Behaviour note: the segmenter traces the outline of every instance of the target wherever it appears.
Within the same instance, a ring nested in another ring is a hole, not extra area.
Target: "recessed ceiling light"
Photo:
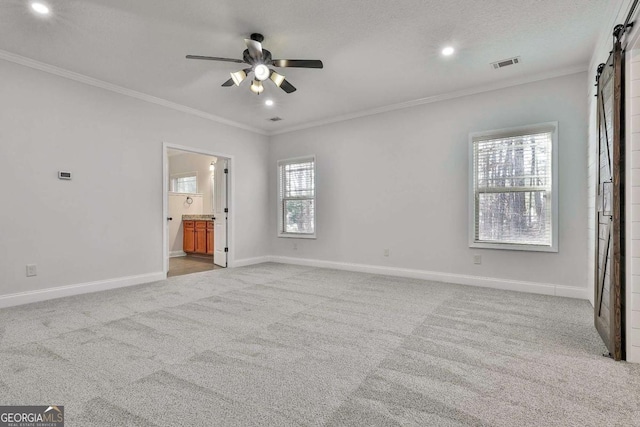
[[[455,51],[454,47],[448,46],[442,49],[442,55],[447,56],[451,56]]]
[[[271,106],[274,105],[274,101],[270,99],[269,99],[265,101],[265,105],[267,106]]]
[[[46,4],[38,2],[32,2],[31,5],[32,10],[39,14],[43,15],[47,15],[50,13],[50,9]]]

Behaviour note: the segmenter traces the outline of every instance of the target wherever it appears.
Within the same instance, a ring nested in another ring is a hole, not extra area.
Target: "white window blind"
[[[308,158],[285,160],[278,162],[279,190],[279,235],[294,235],[315,236],[315,160],[312,156]]]
[[[472,138],[473,190],[473,243],[519,245],[527,248],[532,246],[551,248],[555,246],[554,225],[554,208],[557,213],[554,198],[554,147],[555,129],[548,126],[541,128],[537,124],[535,128],[516,130],[512,132],[476,136]]]

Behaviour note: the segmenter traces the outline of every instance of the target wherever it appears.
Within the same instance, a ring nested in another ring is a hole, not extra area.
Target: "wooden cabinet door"
[[[213,254],[214,252],[214,225],[213,221],[207,221],[206,238],[207,251],[205,252],[208,254]]]
[[[195,221],[195,253],[206,254],[207,252],[207,244],[206,221]]]
[[[190,253],[195,252],[195,234],[194,221],[183,221],[183,252]]]

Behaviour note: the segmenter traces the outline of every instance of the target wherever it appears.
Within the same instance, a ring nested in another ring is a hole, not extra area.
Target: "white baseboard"
[[[555,295],[558,296],[571,298],[578,299],[583,299],[589,301],[589,292],[587,288],[572,287],[568,286],[560,285],[554,285],[556,290]]]
[[[262,257],[248,258],[237,260],[233,263],[232,267],[241,267],[246,266],[263,263],[272,261],[273,257],[267,256],[260,256]]]
[[[640,347],[632,346],[627,345],[626,354],[626,358],[627,362],[634,363],[640,363]]]
[[[235,260],[233,267],[242,267],[267,262],[272,262],[343,270],[435,281],[516,291],[559,296],[588,300],[587,289],[560,285],[492,278],[408,269],[360,264],[277,256],[262,256]],[[0,295],[0,308],[20,305],[63,297],[112,289],[163,280],[166,278],[164,273],[157,272],[147,274],[117,278],[85,283],[5,295]],[[629,354],[628,358],[640,362],[640,348],[635,348],[633,354]]]
[[[187,256],[186,252],[182,251],[172,251],[169,253],[169,257],[171,258],[178,257],[182,257]]]
[[[43,301],[63,297],[95,292],[147,283],[166,279],[165,274],[161,272],[110,279],[105,280],[38,290],[5,295],[0,295],[0,308],[4,308],[14,306]]]
[[[499,289],[565,297],[588,300],[587,289],[561,285],[494,278],[436,272],[421,270],[389,267],[309,259],[277,256],[269,256],[267,261],[289,264],[354,271],[375,274],[412,278],[450,283]]]

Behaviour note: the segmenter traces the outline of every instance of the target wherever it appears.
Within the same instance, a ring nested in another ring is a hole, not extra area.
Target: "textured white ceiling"
[[[470,89],[512,79],[523,79],[545,73],[586,67],[597,36],[614,1],[604,0],[349,0],[300,1],[280,0],[215,0],[48,0],[54,14],[46,20],[31,13],[27,0],[1,0],[0,5],[0,49],[192,108],[268,132],[275,132],[313,122],[442,94]],[[256,96],[248,90],[248,80],[240,87],[220,87],[230,73],[243,67],[232,63],[186,60],[186,54],[240,58],[245,47],[243,41],[254,31],[265,35],[263,46],[271,51],[275,58],[322,59],[325,69],[278,69],[299,90],[288,95],[267,81],[264,95]],[[494,71],[489,63],[513,56],[521,56],[522,64]],[[453,57],[441,58],[440,49],[449,43],[458,49]],[[263,101],[268,97],[275,101],[274,107],[265,107]],[[274,123],[266,120],[274,115],[285,119]]]

